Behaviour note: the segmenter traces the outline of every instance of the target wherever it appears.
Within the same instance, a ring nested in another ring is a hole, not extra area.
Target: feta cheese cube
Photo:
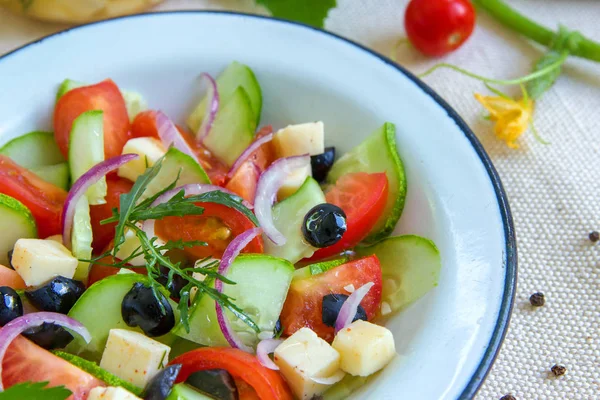
[[[302,328],[296,332],[275,349],[274,360],[292,390],[299,399],[309,399],[324,392],[330,386],[314,382],[311,378],[327,378],[338,372],[340,363],[340,354],[325,341],[317,336],[315,332],[308,328]]]
[[[116,254],[116,257],[121,260],[123,260],[129,257],[140,249],[141,243],[134,231],[127,229],[124,235],[124,241],[119,248]],[[129,265],[136,266],[145,266],[146,262],[143,254],[141,254],[127,261]]]
[[[63,244],[53,240],[31,239],[19,239],[15,244],[12,257],[12,264],[15,270],[21,277],[28,286],[36,286],[44,284],[51,280],[57,276],[61,276],[72,279],[79,262]]]
[[[125,389],[121,387],[96,387],[91,390],[88,395],[87,400],[141,400],[140,398]]]
[[[278,157],[286,157],[305,154],[315,155],[324,153],[324,123],[320,121],[294,125],[290,125],[276,132],[273,138],[273,143]]]
[[[278,197],[279,201],[291,196],[300,188],[307,178],[312,176],[312,170],[310,165],[307,165],[306,167],[296,170],[286,177],[283,183],[278,192]]]
[[[132,331],[120,329],[111,329],[101,361],[100,366],[118,377],[139,387],[144,387],[156,374],[161,369],[168,363],[170,347],[163,344],[140,333]]]
[[[118,176],[134,181],[142,174],[145,172],[146,168],[154,165],[158,159],[164,155],[166,151],[159,140],[149,137],[143,137],[139,138],[134,138],[127,141],[123,148],[122,154],[139,154],[138,158],[127,163],[118,169]]]
[[[341,358],[341,369],[348,373],[357,376],[367,376],[376,372],[389,363],[396,354],[394,341],[392,333],[387,328],[361,320],[357,320],[337,333],[332,345],[339,353]]]

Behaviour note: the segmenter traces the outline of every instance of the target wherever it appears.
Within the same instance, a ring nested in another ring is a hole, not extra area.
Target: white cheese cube
[[[31,239],[19,239],[15,244],[12,259],[12,264],[15,270],[21,277],[28,286],[36,286],[44,284],[56,277],[61,276],[72,279],[79,262],[63,244],[53,240]]]
[[[125,389],[121,387],[95,387],[90,391],[88,395],[87,400],[141,400],[140,398]]]
[[[325,341],[317,336],[315,332],[308,328],[302,328],[296,332],[275,349],[274,360],[292,390],[299,399],[309,399],[324,392],[330,386],[314,382],[311,378],[327,378],[339,371],[340,355]]]
[[[312,170],[310,165],[308,165],[304,168],[296,170],[286,177],[285,181],[280,188],[278,192],[278,200],[280,201],[294,194],[302,185],[308,177],[312,176]]]
[[[118,176],[134,181],[142,174],[145,172],[146,168],[154,165],[158,159],[164,155],[166,151],[159,140],[149,137],[142,137],[128,140],[123,148],[122,154],[139,154],[138,158],[127,163],[118,169]]]
[[[306,154],[315,155],[324,153],[324,123],[320,121],[295,125],[290,125],[278,131],[274,136],[272,141],[278,157],[286,157]]]
[[[170,347],[163,344],[142,334],[137,332],[119,329],[111,329],[109,335],[99,367],[103,368],[122,379],[142,388],[154,377],[159,370],[165,367],[169,360]]]
[[[119,248],[116,254],[116,257],[121,260],[124,260],[129,257],[133,254],[139,252],[141,244],[137,236],[134,231],[127,229],[124,235],[124,241]],[[129,265],[136,266],[145,266],[146,262],[143,254],[141,254],[127,261]]]
[[[384,327],[361,320],[357,320],[337,333],[332,345],[339,353],[341,358],[341,369],[348,373],[357,376],[367,376],[376,372],[389,363],[396,354],[394,340],[391,331]]]

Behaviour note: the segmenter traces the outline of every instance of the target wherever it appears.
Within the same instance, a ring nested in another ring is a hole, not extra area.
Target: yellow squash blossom
[[[533,101],[526,96],[518,101],[507,97],[495,96],[483,96],[479,94],[475,94],[475,98],[489,111],[491,120],[495,122],[494,131],[496,136],[500,139],[506,142],[507,145],[512,148],[518,148],[516,141],[529,127],[533,113]]]

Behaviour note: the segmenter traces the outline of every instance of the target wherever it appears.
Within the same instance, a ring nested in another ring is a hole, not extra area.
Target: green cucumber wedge
[[[384,301],[389,305],[392,312],[400,310],[423,296],[438,284],[441,267],[441,259],[439,251],[431,240],[413,235],[390,237],[370,246],[358,247],[354,250],[360,256],[377,255],[381,263],[383,285],[382,294],[382,305]]]
[[[2,233],[0,236],[0,264],[8,266],[8,252],[12,250],[17,240],[21,238],[37,238],[37,228],[35,220],[29,209],[17,200],[0,192],[0,230]]]
[[[32,172],[33,172],[47,182],[52,183],[52,184],[65,190],[69,190],[69,179],[70,175],[68,163],[64,162],[62,163],[32,168]]]
[[[73,225],[71,239],[71,249],[73,256],[79,259],[86,260],[91,259],[92,251],[92,243],[93,239],[89,203],[86,196],[82,196],[78,201],[75,207],[75,211],[73,219]],[[73,278],[83,282],[87,282],[90,267],[89,262],[83,261],[79,261]]]
[[[104,143],[103,120],[103,112],[95,110],[85,112],[78,116],[73,122],[70,134],[69,143],[69,164],[71,172],[71,177],[74,182],[95,165],[104,161]],[[86,193],[90,205],[104,204],[107,191],[106,179],[104,177],[90,187]]]
[[[238,62],[232,62],[216,79],[221,106],[227,104],[239,87],[243,88],[247,94],[254,117],[254,124],[258,126],[262,107],[262,95],[260,86],[252,70],[247,66]],[[206,98],[204,98],[196,107],[188,118],[187,125],[193,132],[197,132],[203,120],[206,109]]]
[[[183,383],[179,383],[174,385],[166,400],[214,400],[214,397],[210,397],[191,387]]]
[[[10,157],[15,162],[21,166],[30,169],[44,166],[57,164],[65,162],[64,158],[61,153],[57,145],[52,132],[34,131],[13,139],[4,145],[0,150],[0,154]]]
[[[358,376],[353,376],[347,373],[342,380],[337,383],[333,385],[328,389],[321,395],[322,400],[342,400],[346,399],[350,396],[357,390],[377,375],[377,373],[366,377]]]
[[[61,84],[58,89],[56,97],[56,101],[58,101],[64,94],[73,89],[80,88],[78,87],[88,86],[88,84],[83,82],[73,80],[69,79],[65,79]]]
[[[327,179],[328,183],[334,183],[342,176],[348,173],[362,172],[371,173],[385,172],[387,176],[389,185],[387,201],[384,212],[364,242],[373,243],[389,235],[395,227],[403,211],[407,188],[406,179],[402,162],[398,154],[396,145],[395,126],[391,123],[385,123],[382,127],[371,134],[366,140],[336,161],[328,175]]]
[[[349,261],[349,257],[344,257],[342,258],[324,261],[313,264],[308,265],[304,267],[297,269],[294,273],[293,280],[301,279],[310,278],[311,276],[320,274],[345,263]]]

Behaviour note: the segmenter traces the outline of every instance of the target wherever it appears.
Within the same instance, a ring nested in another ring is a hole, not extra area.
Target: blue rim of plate
[[[264,20],[292,25],[304,29],[308,29],[341,41],[373,56],[404,75],[408,78],[442,107],[465,135],[480,159],[488,174],[495,192],[503,225],[505,239],[504,262],[504,267],[506,271],[504,290],[497,321],[490,340],[478,366],[457,400],[469,400],[473,398],[479,389],[494,363],[507,332],[514,302],[517,278],[517,247],[513,221],[507,196],[495,167],[478,139],[465,122],[452,107],[431,88],[412,73],[388,58],[354,41],[333,33],[302,23],[283,19],[260,15],[229,11],[203,10],[181,10],[177,11],[152,12],[121,16],[77,26],[57,32],[31,42],[0,56],[0,62],[9,56],[60,34],[116,20],[154,16],[180,14],[207,14],[230,15]]]

